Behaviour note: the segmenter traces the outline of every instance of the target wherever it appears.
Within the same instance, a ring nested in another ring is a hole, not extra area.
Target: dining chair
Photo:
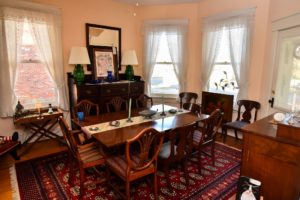
[[[148,103],[150,100],[150,105],[152,108],[153,104],[153,100],[152,97],[150,97],[145,94],[141,94],[136,100],[136,108],[148,108]]]
[[[193,100],[193,104],[194,102],[195,104],[198,97],[198,94],[197,93],[189,92],[182,92],[179,94],[180,102],[180,108],[182,108],[183,104],[186,103],[191,103]]]
[[[183,109],[188,110],[192,113],[197,115],[201,114],[201,106],[199,104],[193,103],[184,103],[182,107]]]
[[[203,153],[209,155],[207,156],[211,156],[212,164],[215,165],[215,142],[217,133],[219,128],[220,128],[222,121],[223,113],[218,109],[216,109],[216,110],[212,112],[210,116],[206,119],[202,121],[202,126],[200,127],[198,126],[193,135],[193,148],[198,154],[198,161],[199,171],[201,175],[201,154]],[[203,148],[210,145],[211,146],[210,153],[210,154],[206,153],[206,151],[203,151]]]
[[[112,111],[111,108],[113,108],[113,111],[118,112],[125,108],[126,112],[128,109],[127,101],[124,99],[120,97],[115,97],[110,100],[110,101],[106,103],[106,106],[107,112],[111,112]]]
[[[187,168],[187,160],[191,153],[192,149],[193,134],[195,130],[196,126],[196,122],[188,125],[176,128],[171,130],[170,132],[166,133],[168,137],[169,141],[164,143],[158,156],[159,163],[159,167],[162,167],[163,172],[164,171],[168,187],[169,187],[169,191],[172,191],[171,182],[169,172],[170,165],[175,163],[180,163],[183,169],[186,182],[187,186],[189,182]]]
[[[69,184],[73,183],[73,178],[75,175],[75,171],[76,167],[75,163],[77,163],[77,167],[79,167],[80,175],[80,191],[79,198],[81,199],[84,193],[85,183],[86,178],[85,173],[85,169],[93,167],[100,165],[104,165],[105,161],[104,157],[98,144],[94,142],[87,144],[81,146],[78,142],[78,136],[81,132],[80,130],[72,131],[68,126],[66,122],[63,117],[59,117],[59,124],[65,140],[67,144],[69,151],[69,156],[68,161],[70,170],[69,177]],[[97,179],[98,181],[92,183],[100,183],[106,180],[102,178],[103,179]]]
[[[154,195],[156,199],[158,199],[157,178],[157,157],[162,145],[163,138],[161,133],[156,130],[152,128],[146,128],[139,133],[134,137],[126,141],[125,150],[125,155],[119,155],[107,157],[106,161],[107,171],[107,179],[109,184],[110,180],[110,171],[122,179],[125,183],[125,194],[121,192],[117,186],[112,185],[113,189],[115,189],[123,198],[130,199],[130,183],[135,180],[146,176],[152,174],[154,175],[153,182]]]
[[[225,141],[227,136],[227,130],[229,129],[233,129],[235,133],[235,138],[238,139],[237,132],[238,131],[242,132],[241,131],[241,129],[246,125],[250,123],[251,123],[251,118],[253,123],[255,121],[257,120],[257,113],[260,108],[260,103],[256,101],[248,100],[239,100],[238,102],[237,100],[238,109],[238,113],[236,121],[223,124],[222,129],[223,141]],[[252,111],[254,108],[254,117],[252,120]],[[244,110],[241,109],[243,108]]]
[[[74,119],[78,119],[77,112],[83,112],[84,114],[84,116],[89,116],[93,114],[94,111],[94,114],[99,115],[99,108],[98,104],[92,102],[88,100],[81,100],[79,103],[74,106],[73,111],[73,117]]]

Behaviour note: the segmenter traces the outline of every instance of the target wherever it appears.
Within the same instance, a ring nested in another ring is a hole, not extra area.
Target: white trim
[[[16,173],[15,166],[14,164],[13,166],[9,168],[10,177],[10,181],[12,193],[12,199],[15,200],[20,200],[20,196],[18,184]]]
[[[292,15],[276,20],[275,19],[272,23],[272,31],[279,31],[284,29],[288,29],[296,26],[300,26],[300,13],[297,13]]]

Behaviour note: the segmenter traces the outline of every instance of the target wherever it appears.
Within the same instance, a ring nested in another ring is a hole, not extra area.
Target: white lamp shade
[[[122,59],[121,64],[124,65],[138,65],[138,62],[135,50],[127,50],[129,51],[125,51],[122,56]]]
[[[69,61],[68,63],[71,64],[90,64],[90,60],[88,55],[87,48],[85,47],[72,47],[70,54]]]

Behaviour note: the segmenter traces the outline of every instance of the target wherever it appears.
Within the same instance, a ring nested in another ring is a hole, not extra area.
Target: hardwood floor
[[[66,150],[67,148],[65,146],[61,146],[57,141],[51,140],[46,140],[38,143],[32,147],[32,149],[23,156],[21,157],[20,161],[16,161],[8,154],[0,158],[0,199],[3,199],[8,200],[12,199],[12,190],[10,182],[10,175],[9,170],[15,163],[24,161],[48,155],[62,151]],[[225,143],[229,146],[231,146],[235,148],[240,149],[242,148],[242,140],[238,140],[228,135]],[[223,142],[222,138],[219,134],[217,137],[217,141]]]

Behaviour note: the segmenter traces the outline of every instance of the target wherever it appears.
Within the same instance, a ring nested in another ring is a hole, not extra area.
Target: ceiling
[[[138,3],[140,5],[153,5],[170,4],[187,3],[192,3],[202,1],[200,0],[114,0],[116,1],[124,3],[136,5],[134,4]]]

